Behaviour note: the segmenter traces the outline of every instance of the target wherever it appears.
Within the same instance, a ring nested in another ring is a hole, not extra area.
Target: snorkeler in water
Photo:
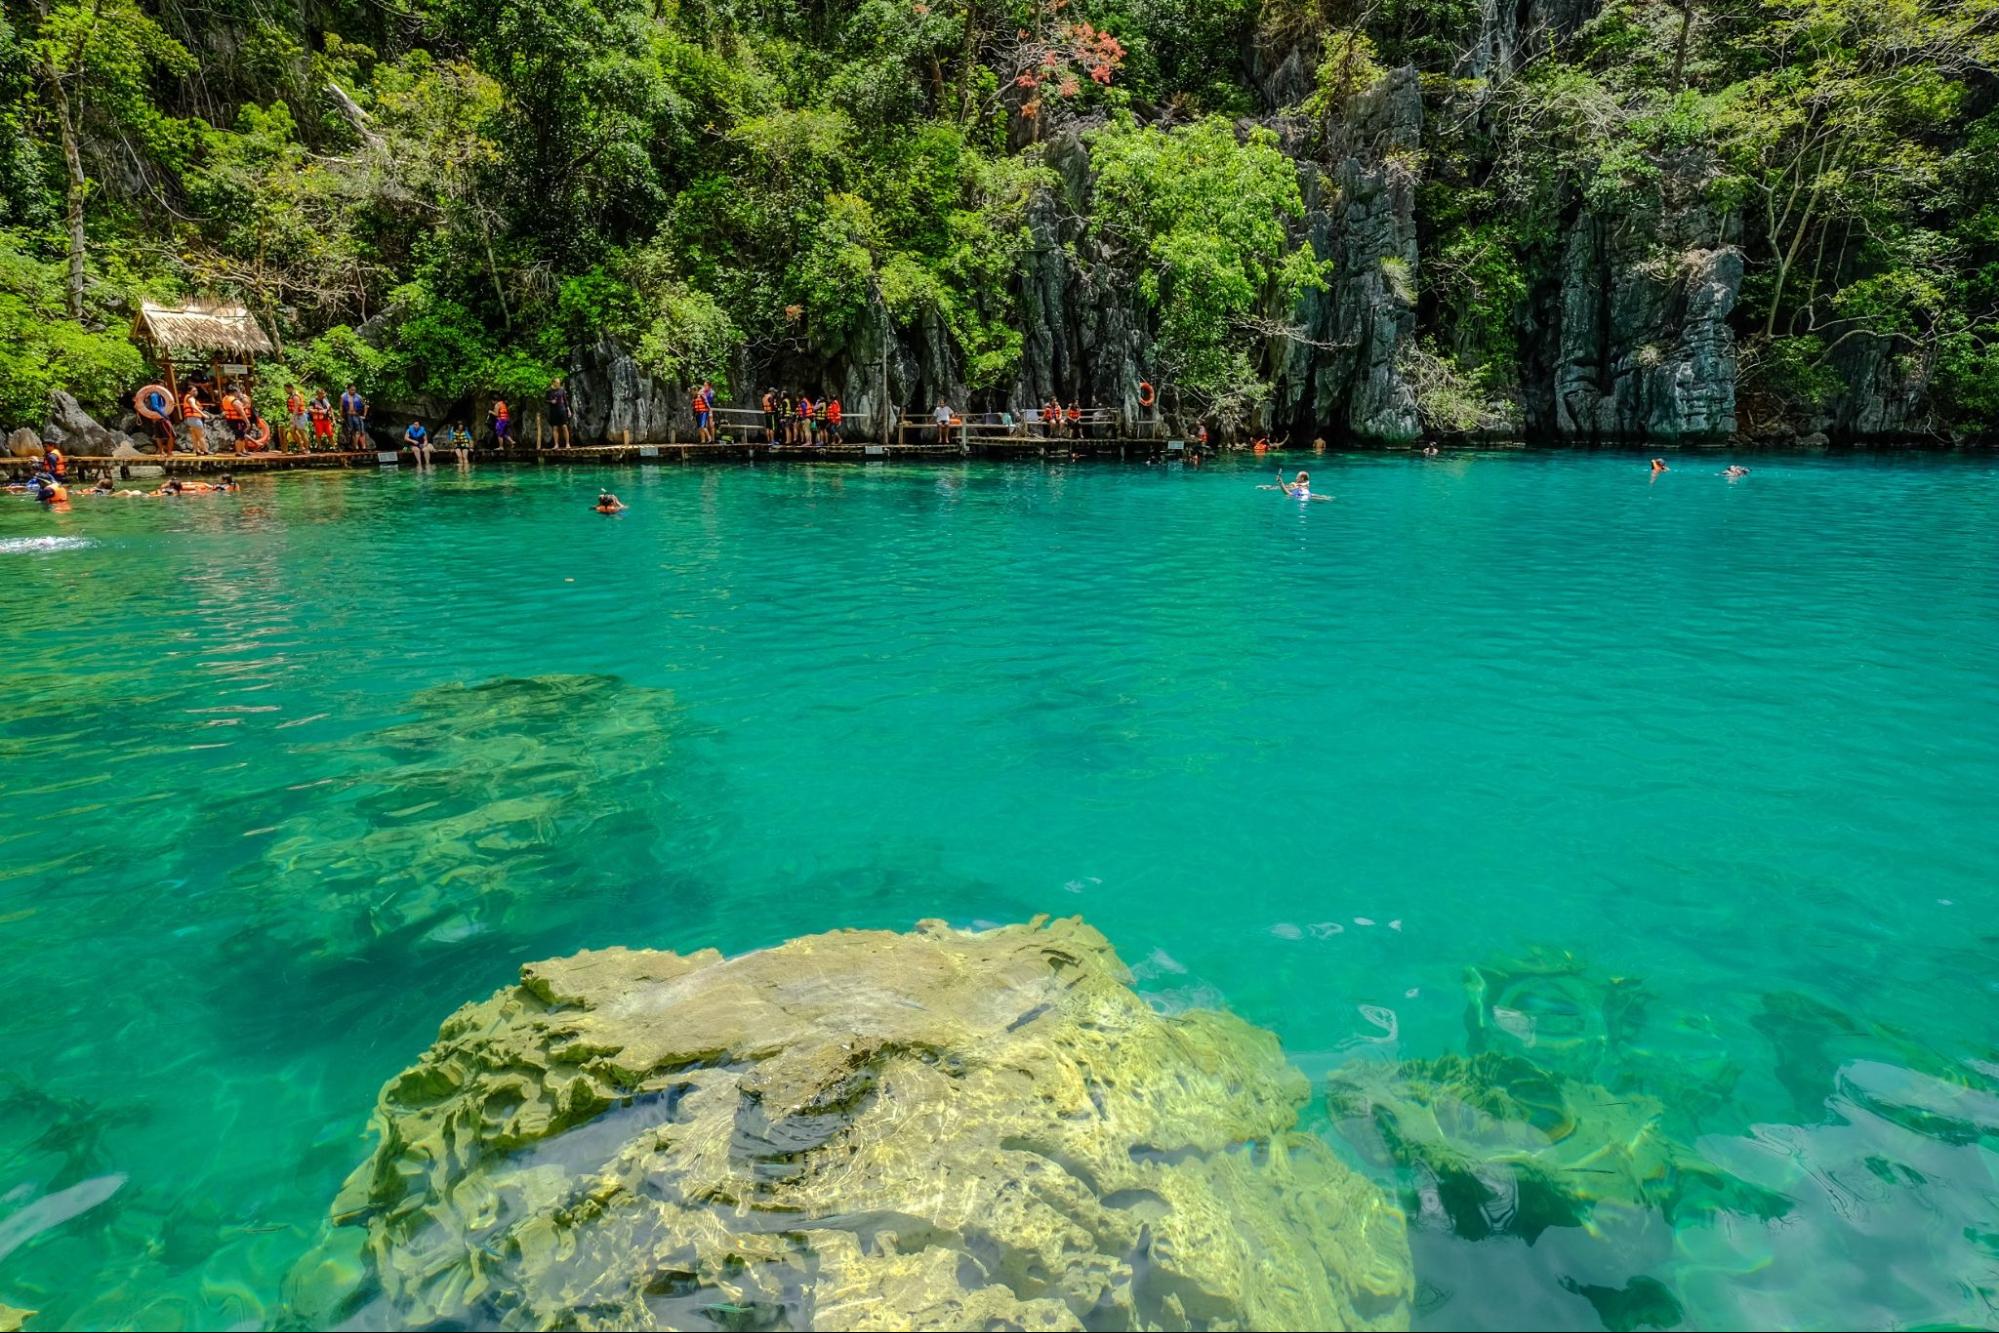
[[[601,492],[594,507],[596,512],[603,514],[613,514],[623,511],[626,507],[615,494],[608,492]]]
[[[1651,461],[1650,469],[1653,476],[1670,471],[1664,459],[1655,457]]]
[[[1720,475],[1731,480],[1742,478],[1750,474],[1750,470],[1740,465],[1730,464]]]

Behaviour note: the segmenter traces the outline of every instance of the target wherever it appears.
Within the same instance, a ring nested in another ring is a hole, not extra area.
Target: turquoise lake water
[[[1079,912],[1108,934],[1160,1005],[1221,1004],[1276,1032],[1305,1071],[1467,1050],[1467,974],[1512,978],[1494,1014],[1530,1056],[1589,1062],[1666,1101],[1684,1151],[1780,1206],[1606,1209],[1591,1224],[1467,1237],[1360,1126],[1313,1114],[1359,1165],[1410,1193],[1421,1328],[1995,1325],[1999,1314],[1999,466],[1987,457],[1759,457],[1739,484],[1692,455],[1654,481],[1633,456],[1523,452],[1445,457],[1292,455],[1337,502],[1306,506],[1257,489],[1253,466],[813,466],[308,474],[252,480],[237,497],[79,501],[67,516],[0,500],[0,634],[8,674],[0,741],[0,1301],[43,1310],[36,1328],[260,1327],[285,1321],[284,1280],[355,1163],[377,1089],[421,1052],[451,1009],[512,980],[521,961],[607,944],[740,951],[831,927],[993,922]],[[601,483],[633,506],[613,519],[587,509]]]

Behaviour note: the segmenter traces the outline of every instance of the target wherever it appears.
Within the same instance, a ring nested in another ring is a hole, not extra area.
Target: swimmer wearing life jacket
[[[599,514],[614,514],[622,511],[627,508],[612,492],[601,492],[594,508]]]

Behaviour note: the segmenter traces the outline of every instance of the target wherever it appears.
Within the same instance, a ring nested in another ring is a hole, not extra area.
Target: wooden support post
[[[631,444],[631,437],[629,428],[626,428],[622,433],[624,447],[629,448]]]
[[[543,447],[543,434],[544,418],[538,416],[536,419],[536,448],[539,452]]]

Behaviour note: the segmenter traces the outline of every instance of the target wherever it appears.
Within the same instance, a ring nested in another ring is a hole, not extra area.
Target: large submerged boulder
[[[611,949],[525,966],[521,983],[456,1013],[418,1064],[385,1087],[374,1119],[379,1146],[341,1192],[328,1244],[300,1269],[295,1308],[318,1323],[529,1328],[1406,1328],[1413,1283],[1403,1218],[1386,1196],[1295,1125],[1309,1088],[1270,1034],[1222,1012],[1155,1013],[1104,939],[1079,919],[974,932],[924,922],[912,934],[842,930],[739,957]]]

